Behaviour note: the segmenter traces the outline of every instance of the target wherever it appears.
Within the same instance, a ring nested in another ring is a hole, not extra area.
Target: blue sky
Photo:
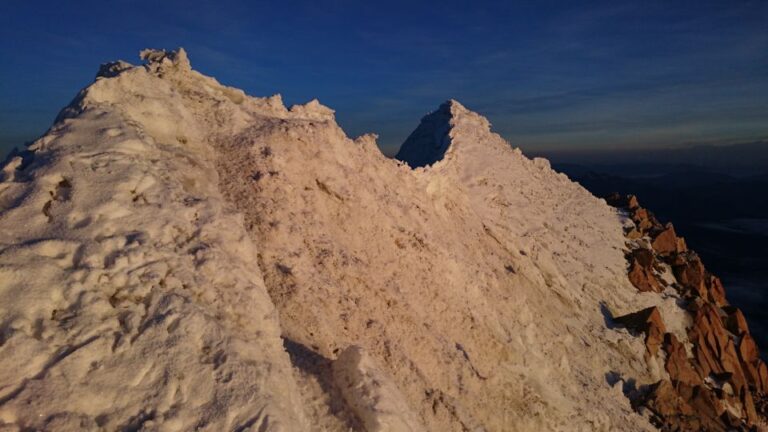
[[[768,1],[520,2],[442,1],[438,2],[254,1],[28,1],[4,0],[0,4],[0,151],[44,133],[60,108],[93,79],[99,64],[116,58],[138,63],[137,52],[144,47],[186,47],[194,68],[258,97],[281,93],[287,103],[302,103],[316,97],[337,111],[337,119],[350,136],[376,131],[386,152],[394,151],[422,117],[450,97],[487,116],[498,133],[528,151],[664,147],[700,143],[744,142],[768,138]]]

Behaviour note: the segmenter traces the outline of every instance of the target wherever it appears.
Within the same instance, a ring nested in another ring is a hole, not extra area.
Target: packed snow
[[[629,387],[657,381],[664,369],[645,365],[643,340],[613,324],[611,317],[659,304],[666,324],[685,341],[685,321],[674,298],[640,294],[628,281],[623,216],[539,159],[531,160],[490,130],[488,120],[451,100],[425,119],[394,161],[380,154],[372,134],[350,140],[335,122],[333,111],[316,101],[286,109],[279,96],[258,99],[191,70],[185,51],[142,51],[143,66],[114,61],[101,67],[98,78],[66,107],[48,133],[5,165],[0,186],[0,430],[235,430],[500,431],[504,430],[627,431],[655,430],[646,419],[633,411],[624,393]]]

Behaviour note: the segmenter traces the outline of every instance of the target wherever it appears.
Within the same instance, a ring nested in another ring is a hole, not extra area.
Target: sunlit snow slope
[[[315,101],[285,109],[279,96],[256,99],[191,70],[184,51],[173,52],[144,51],[144,66],[117,62],[103,66],[97,79],[66,108],[48,133],[4,166],[0,188],[0,423],[5,429],[186,431],[191,430],[332,430],[413,431],[654,430],[647,420],[632,410],[620,376],[651,384],[666,373],[652,361],[646,363],[644,342],[605,318],[658,304],[668,329],[686,340],[684,315],[673,298],[638,292],[628,281],[622,215],[541,161],[528,159],[490,130],[489,121],[451,100],[423,121],[400,155],[419,169],[381,155],[372,134],[350,140],[334,121],[333,111]]]

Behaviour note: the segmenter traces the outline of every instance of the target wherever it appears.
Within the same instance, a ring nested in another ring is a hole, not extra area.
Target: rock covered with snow
[[[667,373],[645,361],[646,344],[610,318],[651,307],[683,345],[688,342],[682,313],[675,298],[637,292],[627,277],[623,228],[629,219],[549,167],[545,160],[530,160],[490,130],[489,121],[452,100],[424,119],[397,155],[408,164],[382,156],[372,134],[350,140],[335,122],[332,110],[315,101],[286,109],[279,96],[256,98],[193,71],[185,52],[143,51],[144,65],[110,64],[63,110],[50,132],[4,166],[0,200],[0,424],[16,429],[195,430],[654,430],[648,420],[633,410],[621,379],[649,385]]]

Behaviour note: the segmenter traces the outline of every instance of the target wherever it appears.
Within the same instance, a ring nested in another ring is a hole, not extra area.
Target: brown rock
[[[720,367],[716,359],[705,345],[700,343],[696,343],[693,350],[694,356],[694,361],[693,366],[700,377],[707,377],[713,372],[717,373],[719,371]]]
[[[730,383],[735,395],[738,395],[744,411],[743,415],[750,423],[754,422],[757,414],[748,384],[760,381],[759,370],[752,364],[757,361],[757,348],[748,333],[743,333],[741,343],[737,351],[734,339],[725,329],[720,313],[721,309],[709,303],[703,303],[695,312],[694,323],[689,332],[689,337],[694,345],[695,360],[694,367],[702,378],[714,374]],[[752,386],[757,387],[758,383]]]
[[[633,240],[641,238],[643,234],[635,228],[632,228],[625,233],[625,235],[628,239]]]
[[[640,208],[639,203],[637,197],[634,195],[629,195],[627,198],[627,206],[630,210],[634,210]]]
[[[741,366],[747,381],[750,390],[762,391],[759,387],[759,377],[757,367],[757,362],[751,364],[749,363],[742,362]]]
[[[710,348],[716,356],[718,358],[722,359],[723,356],[728,348],[730,342],[732,345],[732,340],[728,333],[722,324],[722,319],[720,313],[720,309],[708,303],[705,303],[700,310],[705,317],[709,325],[710,333],[708,334],[706,339]]]
[[[741,366],[748,385],[755,390],[762,393],[766,390],[761,379],[760,370],[762,362],[759,357],[759,351],[755,342],[749,333],[744,332],[740,336],[740,340],[738,348],[738,354],[741,362]],[[764,363],[762,366],[765,367]]]
[[[707,290],[708,300],[714,303],[719,306],[727,305],[727,301],[725,297],[725,290],[720,279],[714,275],[708,274],[706,286]]]
[[[646,292],[661,292],[663,289],[656,277],[653,270],[655,262],[654,254],[649,250],[640,248],[633,251],[630,256],[630,268],[628,276],[630,281],[639,291]]]
[[[614,207],[621,208],[625,208],[630,210],[634,210],[640,207],[637,199],[635,195],[624,195],[614,192],[605,197],[606,202],[610,205]]]
[[[754,399],[755,407],[759,415],[764,418],[768,418],[768,396],[763,393],[752,394]]]
[[[740,309],[736,307],[732,306],[727,306],[722,309],[726,312],[727,316],[725,323],[726,328],[732,333],[736,335],[744,333],[749,333],[749,329],[747,324],[746,319]]]
[[[644,233],[649,231],[650,229],[654,227],[654,222],[655,218],[651,219],[653,216],[646,209],[642,208],[636,208],[632,215],[632,219],[635,223],[639,231]]]
[[[628,274],[630,282],[641,292],[661,292],[662,289],[651,270],[645,269],[633,261],[629,274]]]
[[[759,420],[755,406],[754,399],[751,392],[746,389],[742,394],[741,401],[744,412],[744,416],[749,424],[753,424]]]
[[[726,426],[730,428],[737,429],[742,423],[740,418],[734,415],[729,411],[725,410],[720,418]]]
[[[759,382],[760,383],[758,388],[761,388],[764,393],[768,392],[768,366],[761,360],[759,360],[757,367]]]
[[[660,313],[656,307],[650,307],[637,312],[618,317],[613,320],[634,331],[645,333],[646,337],[645,342],[648,353],[652,356],[656,355],[662,343],[666,330]]]
[[[740,357],[743,361],[748,363],[752,363],[756,362],[759,358],[759,352],[756,344],[754,340],[749,333],[742,333],[741,338],[739,345],[739,353]]]
[[[693,324],[688,331],[689,340],[693,345],[693,357],[689,359],[685,347],[673,334],[667,333],[658,308],[652,307],[620,317],[616,321],[635,331],[646,333],[645,343],[648,355],[656,356],[660,347],[666,352],[664,367],[672,381],[661,381],[652,386],[643,403],[655,414],[658,425],[664,430],[696,430],[723,431],[731,429],[746,430],[768,412],[768,366],[759,357],[759,351],[741,311],[728,305],[721,280],[707,271],[697,254],[688,250],[685,240],[677,236],[672,225],[661,226],[653,214],[637,204],[636,198],[629,196],[624,204],[631,206],[631,216],[637,228],[626,231],[627,238],[637,238],[650,234],[652,249],[635,249],[629,256],[629,279],[638,290],[659,292],[663,289],[654,269],[664,263],[671,263],[679,291],[688,299],[687,308],[693,316]],[[704,378],[715,379],[716,386]],[[725,406],[731,407],[732,412],[727,412]]]
[[[719,359],[722,369],[726,372],[730,373],[731,375],[729,380],[733,386],[737,394],[741,394],[744,391],[748,392],[747,381],[741,366],[734,342],[732,338],[727,338],[726,344],[722,351]]]
[[[665,368],[673,382],[681,382],[691,386],[702,385],[702,379],[694,370],[690,364],[684,345],[680,343],[675,335],[667,332],[664,336],[664,349],[667,354]]]
[[[694,345],[694,367],[702,378],[708,377],[710,373],[721,373],[725,372],[720,361],[721,354],[724,350],[726,346],[728,338],[727,333],[723,327],[719,314],[713,306],[707,303],[703,303],[695,313],[692,327],[689,330],[689,339]]]
[[[630,259],[637,262],[644,268],[652,268],[656,261],[653,252],[648,249],[640,248],[632,251]]]
[[[707,291],[705,281],[706,271],[701,261],[696,254],[678,254],[673,263],[673,272],[679,284],[688,292],[704,299],[708,299]]]
[[[755,391],[762,392],[761,385],[759,378],[757,366],[759,364],[756,362],[752,364],[746,363],[742,363],[742,370],[743,370],[749,386],[750,391]]]
[[[708,272],[705,268],[699,257],[694,253],[690,252],[678,252],[672,261],[672,266],[674,274],[679,284],[683,287],[684,291],[720,306],[724,306],[728,304],[725,296],[725,290],[720,279]]]
[[[701,386],[692,387],[681,384],[675,387],[668,381],[664,380],[652,385],[645,404],[656,416],[656,423],[662,430],[679,431],[710,431],[725,432],[727,427],[721,418],[723,408],[707,389]],[[680,392],[689,397],[681,397]]]
[[[688,402],[697,414],[698,414],[703,418],[707,418],[710,422],[715,423],[719,422],[720,415],[724,412],[724,408],[711,390],[703,386],[694,386],[693,389],[691,398]]]
[[[693,408],[682,398],[678,394],[676,390],[670,382],[666,380],[662,380],[651,386],[645,405],[660,417],[661,426],[670,426],[678,422],[677,419],[689,419],[693,420],[694,414]]]
[[[668,223],[664,229],[653,236],[652,246],[654,251],[662,256],[668,256],[678,252],[678,243],[676,234],[673,225]]]

